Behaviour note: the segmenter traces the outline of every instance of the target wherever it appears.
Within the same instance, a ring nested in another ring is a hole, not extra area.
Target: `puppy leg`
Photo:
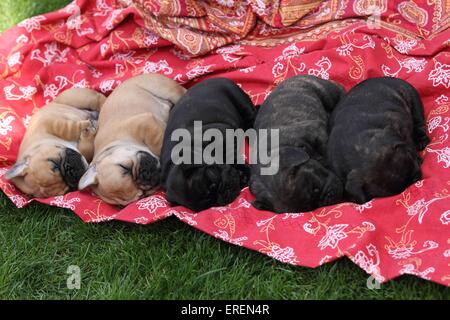
[[[92,126],[91,120],[77,121],[70,120],[66,119],[49,119],[46,124],[47,132],[61,139],[68,141],[79,141],[83,130],[88,128]]]
[[[165,104],[169,104],[171,107],[177,103],[181,97],[185,94],[187,90],[181,86],[175,81],[170,78],[163,76],[159,74],[148,74],[135,77],[126,82],[134,83],[138,87],[146,91],[155,98]],[[157,88],[155,90],[155,83]]]
[[[91,162],[93,158],[94,154],[94,142],[98,127],[97,121],[91,120],[90,122],[90,126],[83,129],[82,129],[78,146],[78,148],[80,152],[85,158],[88,162]]]
[[[262,182],[261,182],[259,177],[257,176],[253,176],[250,178],[249,185],[251,193],[255,196],[255,200],[252,203],[253,207],[254,207],[259,210],[274,211],[274,207],[269,193]]]
[[[345,187],[345,192],[347,193],[349,200],[350,200],[355,203],[360,204],[366,203],[370,200],[367,196],[364,191],[364,183],[363,179],[360,174],[356,170],[352,170],[347,176]]]
[[[137,115],[131,118],[124,122],[124,127],[133,130],[134,136],[145,144],[155,155],[159,157],[161,151],[164,135],[165,125],[154,117],[151,113]]]
[[[53,101],[60,104],[68,105],[80,109],[90,110],[99,112],[106,99],[106,97],[102,94],[94,90],[83,88],[74,88],[65,91]]]

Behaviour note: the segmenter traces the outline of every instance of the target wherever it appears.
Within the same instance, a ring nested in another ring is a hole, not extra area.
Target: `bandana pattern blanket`
[[[354,0],[341,1],[283,0],[220,0],[212,1],[190,0],[77,0],[59,11],[28,19],[1,35],[0,62],[0,187],[19,209],[36,200],[50,205],[71,209],[85,222],[102,222],[114,219],[139,224],[149,224],[173,215],[188,224],[224,241],[258,251],[285,263],[313,267],[347,256],[378,281],[383,282],[403,274],[409,274],[450,286],[450,49],[450,0],[420,1]],[[347,90],[368,77],[389,76],[405,79],[417,88],[424,102],[428,132],[432,141],[423,153],[423,180],[411,186],[400,195],[371,201],[362,205],[345,203],[308,212],[297,212],[278,215],[254,209],[250,204],[253,198],[247,187],[231,205],[210,209],[201,213],[194,213],[183,207],[170,207],[161,192],[122,209],[110,206],[89,193],[76,192],[50,199],[28,199],[2,177],[14,161],[31,115],[66,89],[73,87],[92,87],[108,95],[119,83],[134,75],[154,72],[161,73],[188,87],[199,80],[220,76],[235,80],[259,105],[278,83],[296,74],[309,74],[341,82]]]

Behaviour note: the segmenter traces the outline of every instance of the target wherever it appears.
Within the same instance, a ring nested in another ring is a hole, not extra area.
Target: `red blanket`
[[[397,196],[374,200],[362,205],[346,203],[309,212],[277,215],[255,210],[250,204],[253,198],[248,189],[244,189],[238,199],[227,207],[215,208],[196,214],[182,207],[169,207],[162,193],[137,202],[122,210],[106,204],[89,193],[76,192],[52,199],[34,199],[40,202],[71,209],[86,222],[117,220],[142,224],[149,224],[173,215],[190,225],[227,242],[255,250],[286,263],[315,267],[345,255],[377,280],[383,282],[403,274],[410,274],[450,286],[450,99],[450,30],[450,0],[420,1],[357,0],[353,1],[224,0],[208,1],[186,0],[163,1],[157,0],[78,0],[62,10],[26,20],[0,36],[0,177],[14,161],[31,114],[62,91],[72,87],[91,87],[107,94],[123,80],[136,74],[156,72],[166,75],[189,87],[195,82],[210,77],[223,76],[236,80],[257,104],[261,103],[278,82],[297,74],[311,74],[340,82],[348,89],[366,78],[386,75],[405,79],[417,88],[423,99],[431,143],[424,152],[423,179]],[[18,208],[31,202],[1,177],[0,187]]]

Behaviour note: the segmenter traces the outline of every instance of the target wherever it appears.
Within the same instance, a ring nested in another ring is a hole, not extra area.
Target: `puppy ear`
[[[260,200],[256,199],[256,200],[252,202],[252,206],[258,210],[265,211],[270,211],[274,212],[274,210],[273,205],[268,202],[264,201],[265,200]]]
[[[90,186],[97,185],[98,183],[98,175],[95,166],[90,166],[83,176],[81,178],[78,184],[78,188],[79,190],[83,190]]]
[[[166,198],[172,205],[183,202],[179,200],[180,196],[178,195],[185,195],[187,186],[187,180],[185,176],[185,171],[182,164],[173,166],[171,170],[168,173],[167,177],[162,182],[162,186],[166,192]]]
[[[300,169],[300,167],[310,160],[310,159],[309,155],[305,152],[296,152],[291,154],[291,155],[287,157],[286,156],[284,161],[289,164],[289,168],[287,171],[287,178],[289,184],[290,180],[295,179],[297,173]]]
[[[27,160],[22,160],[20,161],[15,163],[6,173],[4,177],[6,178],[4,179],[10,180],[17,177],[21,177],[25,175],[29,166]]]
[[[349,195],[350,199],[351,200],[356,203],[361,204],[365,203],[369,200],[367,196],[364,191],[364,181],[362,177],[360,175],[357,170],[352,170],[347,176],[345,187],[345,192]]]
[[[252,203],[253,207],[259,210],[274,211],[274,207],[271,200],[272,198],[269,193],[267,189],[261,180],[259,176],[251,176],[249,183],[250,191],[254,195],[256,199]]]
[[[281,159],[283,159],[283,163],[289,164],[290,167],[303,165],[305,163],[309,160],[310,160],[310,157],[306,150],[303,149],[299,147],[282,147],[284,148],[280,148],[279,153],[280,162],[281,164]]]

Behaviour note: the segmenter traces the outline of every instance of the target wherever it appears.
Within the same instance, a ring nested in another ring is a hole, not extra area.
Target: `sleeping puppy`
[[[272,153],[272,161],[277,160],[279,164],[279,171],[273,175],[261,175],[262,164],[251,165],[250,191],[255,195],[256,199],[253,204],[257,209],[273,211],[277,213],[309,211],[319,207],[337,203],[342,198],[342,183],[330,169],[326,157],[326,146],[328,139],[328,126],[329,114],[344,94],[343,88],[329,81],[318,78],[314,76],[305,75],[293,77],[281,83],[269,96],[260,108],[254,126],[257,131],[264,129],[279,129],[279,145],[268,146]]]
[[[331,120],[331,131],[328,148],[329,156],[333,169],[345,183],[345,192],[348,199],[359,204],[364,203],[375,197],[384,197],[400,193],[408,186],[421,178],[421,159],[417,150],[423,150],[430,140],[426,134],[423,107],[419,96],[415,88],[403,80],[392,78],[374,78],[364,81],[353,88],[334,110]]]
[[[97,128],[97,121],[98,113],[106,98],[101,94],[89,89],[82,89],[74,88],[64,92],[51,103],[45,106],[33,115],[20,147],[17,162],[6,174],[5,178],[10,180],[23,192],[33,197],[44,198],[63,195],[68,192],[77,189],[78,182],[86,170],[94,152],[94,140]]]
[[[151,195],[159,186],[160,178],[160,164],[159,159],[164,132],[171,108],[179,100],[186,90],[171,79],[158,74],[136,76],[118,86],[106,101],[99,116],[99,127],[95,142],[95,156],[88,170],[79,183],[80,191],[90,186],[96,194],[107,203],[125,206],[143,197]]]
[[[239,195],[240,191],[248,182],[249,168],[243,164],[239,164],[240,151],[235,148],[226,151],[227,138],[225,133],[227,129],[241,129],[246,130],[252,126],[255,114],[255,109],[248,95],[244,92],[232,81],[224,78],[215,78],[206,80],[192,87],[175,106],[171,113],[164,140],[161,158],[162,168],[162,184],[166,191],[166,197],[174,205],[181,205],[197,212],[215,206],[222,206],[230,203]],[[224,149],[222,153],[221,161],[207,163],[202,156],[196,165],[194,161],[175,164],[172,158],[172,153],[179,142],[171,138],[176,129],[184,129],[192,139],[187,145],[189,151],[188,158],[193,160],[197,151],[200,157],[210,142],[197,141],[201,150],[194,148],[195,139],[202,139],[194,135],[194,121],[202,121],[202,134],[209,129],[215,129],[220,131],[224,138]]]

